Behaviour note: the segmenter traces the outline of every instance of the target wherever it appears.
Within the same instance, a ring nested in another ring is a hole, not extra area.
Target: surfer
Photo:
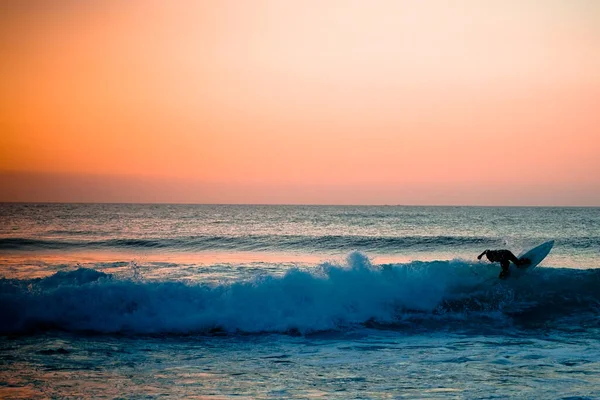
[[[482,256],[486,255],[487,259],[491,262],[500,262],[502,270],[499,276],[500,279],[506,279],[510,274],[509,265],[511,261],[518,267],[529,263],[529,260],[525,259],[521,260],[516,257],[512,252],[508,250],[503,249],[501,250],[486,250],[477,257],[478,260],[481,260]]]

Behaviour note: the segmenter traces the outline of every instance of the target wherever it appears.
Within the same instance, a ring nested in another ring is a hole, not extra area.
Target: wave
[[[233,333],[296,332],[302,334],[319,331],[352,329],[357,326],[383,327],[401,329],[405,326],[444,328],[453,321],[470,322],[478,326],[489,322],[528,323],[537,319],[546,321],[562,317],[591,314],[596,321],[600,313],[600,270],[582,270],[539,268],[522,276],[503,281],[497,279],[497,269],[484,264],[470,264],[462,260],[423,262],[375,266],[361,253],[353,252],[344,265],[325,263],[311,270],[290,269],[284,276],[259,275],[250,281],[211,285],[168,281],[148,282],[119,279],[106,273],[84,268],[69,272],[59,272],[47,278],[26,280],[0,279],[0,332],[7,334],[24,334],[55,330],[79,332],[148,334]]]
[[[132,250],[161,249],[184,251],[219,250],[257,251],[282,250],[335,250],[348,251],[352,250],[371,251],[394,251],[400,248],[405,250],[416,249],[423,251],[445,247],[455,249],[462,246],[501,247],[505,245],[504,239],[500,238],[472,236],[404,236],[394,237],[338,235],[316,236],[294,235],[248,235],[244,236],[194,236],[167,238],[120,238],[101,240],[71,240],[20,238],[0,238],[0,250],[62,250],[85,249],[128,249]],[[575,237],[559,241],[561,246],[579,249],[588,248],[600,248],[600,237]]]

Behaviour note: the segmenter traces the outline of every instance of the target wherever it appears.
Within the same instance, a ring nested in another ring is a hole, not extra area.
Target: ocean
[[[18,204],[0,204],[0,398],[192,398],[461,399],[500,398],[600,399],[600,208],[359,206],[181,205],[89,204]],[[538,267],[499,281],[500,266],[476,258],[484,249],[509,249],[516,255],[548,240],[556,241],[552,252]]]

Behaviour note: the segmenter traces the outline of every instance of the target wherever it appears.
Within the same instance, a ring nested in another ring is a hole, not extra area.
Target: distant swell
[[[382,251],[404,249],[415,249],[423,251],[447,247],[452,248],[475,245],[482,247],[504,246],[503,238],[497,238],[470,236],[411,236],[395,237],[351,236],[333,235],[321,236],[285,235],[247,235],[245,236],[203,236],[164,238],[125,238],[101,240],[54,240],[23,238],[0,238],[0,250],[62,250],[85,249],[170,249],[180,251],[221,250],[259,251],[280,250],[341,250]],[[561,241],[560,245],[575,248],[600,248],[600,238],[595,237],[587,238],[579,238],[575,237],[565,241]]]
[[[45,240],[41,239],[17,238],[5,238],[0,240],[0,250],[67,250],[81,248],[163,248],[175,244],[172,240],[166,239],[155,240],[137,239],[117,239],[94,241]]]
[[[464,323],[471,321],[479,326],[501,319],[526,324],[539,319],[546,324],[559,318],[592,315],[595,322],[600,315],[600,270],[580,270],[540,268],[520,277],[503,282],[496,280],[497,270],[485,264],[471,264],[460,261],[440,261],[374,266],[360,253],[351,253],[345,265],[324,264],[310,271],[290,270],[283,277],[261,276],[251,281],[217,285],[186,284],[181,282],[141,282],[117,279],[101,272],[83,268],[70,272],[60,272],[47,278],[26,280],[0,279],[0,331],[4,333],[23,334],[55,330],[80,332],[154,334],[295,332],[304,333],[327,330],[344,330],[359,325],[400,329],[408,324],[435,329],[442,329],[457,319]]]

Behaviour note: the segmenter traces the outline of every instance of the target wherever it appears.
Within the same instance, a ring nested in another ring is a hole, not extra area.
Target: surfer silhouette
[[[502,270],[499,276],[500,279],[506,279],[510,274],[509,265],[511,261],[518,267],[526,265],[530,262],[526,259],[521,260],[516,257],[511,251],[503,249],[499,250],[486,250],[477,257],[479,261],[485,255],[490,262],[500,262]]]

